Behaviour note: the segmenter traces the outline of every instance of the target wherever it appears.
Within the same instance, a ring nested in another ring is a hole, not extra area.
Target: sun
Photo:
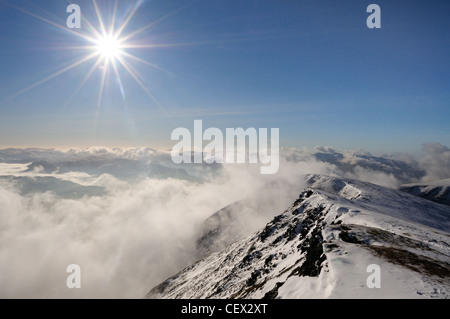
[[[123,99],[125,99],[124,89],[120,75],[125,71],[142,89],[156,106],[165,114],[165,110],[146,85],[141,73],[136,70],[134,64],[146,65],[156,70],[172,74],[173,73],[155,64],[128,52],[130,50],[149,49],[182,45],[187,44],[164,44],[150,43],[143,37],[139,37],[144,31],[148,30],[189,5],[185,5],[139,28],[134,28],[131,22],[138,9],[144,4],[145,0],[135,0],[132,6],[127,5],[124,12],[119,12],[119,0],[114,0],[112,9],[112,13],[102,15],[97,0],[92,0],[92,5],[98,21],[94,24],[85,15],[82,20],[85,27],[78,30],[73,30],[65,26],[10,3],[5,4],[19,11],[71,34],[83,40],[83,44],[74,46],[62,47],[63,50],[70,49],[80,53],[79,59],[72,63],[41,79],[10,96],[11,99],[78,67],[83,64],[91,63],[90,68],[65,105],[69,104],[96,71],[100,70],[101,74],[97,100],[97,114],[101,107],[103,96],[109,79],[114,78],[119,86]]]
[[[113,36],[100,36],[96,42],[96,47],[95,49],[98,54],[104,58],[108,60],[114,60],[119,58],[122,52],[121,50],[122,48],[118,39]]]

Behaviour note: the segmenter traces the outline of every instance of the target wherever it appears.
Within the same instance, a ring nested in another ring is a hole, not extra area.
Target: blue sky
[[[103,68],[98,66],[75,96],[77,89],[97,60],[89,61],[18,95],[20,91],[77,61],[91,51],[67,48],[88,45],[86,40],[22,12],[27,11],[65,27],[67,1],[49,0],[44,1],[2,0],[0,4],[0,147],[61,147],[103,145],[108,146],[141,146],[169,148],[175,143],[169,140],[172,130],[179,126],[192,128],[194,119],[202,119],[205,127],[280,127],[281,145],[294,147],[328,145],[348,149],[362,148],[369,151],[418,151],[422,143],[435,141],[450,146],[450,25],[448,1],[375,1],[347,0],[321,1],[267,0],[195,1],[143,1],[122,34],[128,34],[158,20],[156,24],[132,38],[133,44],[158,45],[150,48],[129,48],[125,51],[162,68],[158,69],[134,60],[129,62],[144,87],[158,102],[158,106],[121,64],[117,64],[120,81],[111,69],[107,74],[102,98],[98,104]],[[372,2],[381,6],[382,29],[368,29],[366,25],[366,8]],[[91,0],[77,0],[83,14],[95,27],[99,26]],[[118,1],[117,24],[125,20],[136,1]],[[111,19],[115,1],[97,1],[105,23]],[[89,34],[89,28],[83,21],[81,33]]]

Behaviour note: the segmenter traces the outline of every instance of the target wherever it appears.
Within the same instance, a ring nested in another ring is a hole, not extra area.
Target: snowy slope
[[[359,181],[308,174],[305,178],[308,185],[288,210],[277,216],[262,229],[232,244],[222,251],[211,254],[152,289],[148,294],[147,298],[413,298],[417,297],[447,298],[450,290],[450,207],[438,204],[398,191]],[[381,288],[369,289],[366,284],[368,275],[367,267],[372,264],[380,265],[381,272]]]
[[[447,180],[442,180],[434,182],[427,183],[411,184],[406,184],[401,186],[399,189],[410,194],[428,199],[432,201],[447,205],[450,205],[450,179],[445,179]]]

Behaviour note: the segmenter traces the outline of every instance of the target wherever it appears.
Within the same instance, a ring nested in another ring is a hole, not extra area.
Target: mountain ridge
[[[399,189],[410,194],[424,198],[438,203],[450,206],[450,179],[446,179],[433,182],[429,182],[415,183],[401,185]]]
[[[364,182],[321,175],[306,175],[305,179],[308,185],[293,204],[283,213],[275,217],[262,229],[233,243],[223,250],[209,255],[181,271],[149,291],[146,298],[328,298],[355,297],[359,298],[410,297],[447,298],[450,285],[450,246],[449,242],[450,218],[450,208],[398,191]],[[383,273],[382,289],[369,289],[366,285],[367,267],[372,264],[379,264]]]

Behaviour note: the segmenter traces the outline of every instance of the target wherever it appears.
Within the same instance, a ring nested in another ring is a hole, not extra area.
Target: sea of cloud
[[[393,188],[407,182],[436,180],[450,177],[450,149],[440,144],[426,144],[420,157],[403,154],[377,156],[361,151],[339,151],[329,147],[319,147],[312,149],[281,149],[280,171],[275,175],[259,175],[259,166],[243,165],[184,165],[180,167],[171,162],[169,153],[146,148],[112,149],[101,147],[63,150],[25,149],[0,149],[0,298],[141,298],[155,285],[194,261],[197,255],[195,241],[205,219],[226,205],[250,196],[255,202],[253,213],[248,214],[246,222],[253,227],[268,222],[268,216],[277,215],[293,201],[302,188],[301,175],[311,173],[324,174],[358,179]],[[67,274],[66,267],[70,264],[78,264],[81,268],[81,289],[68,289],[66,285]],[[263,198],[265,205],[257,205]]]

